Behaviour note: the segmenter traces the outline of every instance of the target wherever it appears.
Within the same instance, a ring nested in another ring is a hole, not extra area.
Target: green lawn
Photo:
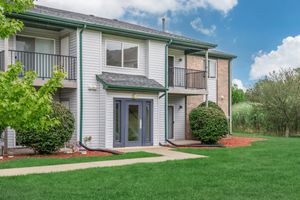
[[[24,158],[15,160],[5,161],[1,161],[0,164],[0,169],[17,168],[24,167],[43,166],[47,165],[68,164],[75,163],[92,162],[96,161],[115,160],[125,159],[138,158],[150,157],[161,156],[156,154],[145,152],[131,152],[133,153],[128,153],[119,155],[103,156],[82,157],[66,158]]]
[[[235,148],[205,149],[182,149],[181,151],[210,156],[207,158],[195,159],[191,160],[171,161],[162,163],[148,164],[140,164],[127,166],[108,168],[99,168],[51,174],[35,175],[31,175],[20,177],[0,177],[0,199],[10,200],[11,199],[34,200],[41,199],[45,200],[50,199],[66,199],[71,200],[76,199],[80,200],[85,199],[116,199],[120,200],[134,199],[138,200],[143,199],[181,199],[188,200],[192,199],[199,200],[203,199],[212,200],[258,200],[262,199],[267,200],[288,200],[299,199],[300,195],[300,139],[296,138],[287,139],[285,138],[267,137],[268,141],[260,141],[249,147]]]

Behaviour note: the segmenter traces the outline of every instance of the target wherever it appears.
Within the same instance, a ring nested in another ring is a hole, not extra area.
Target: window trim
[[[120,40],[116,40],[106,39],[105,42],[105,50],[104,48],[105,54],[105,66],[110,68],[123,69],[129,69],[134,70],[139,69],[139,44],[137,43],[125,42]],[[117,42],[121,43],[121,66],[119,66],[107,65],[107,46],[108,42]],[[137,50],[137,66],[136,68],[124,67],[124,44],[135,45],[136,45],[138,49]]]
[[[16,41],[15,46],[15,50],[17,50],[16,47],[17,40],[17,36],[31,38],[36,39],[40,39],[53,41],[54,49],[53,55],[54,54],[56,54],[56,39],[52,38],[42,37],[34,36],[19,34],[17,34],[15,38],[15,43]],[[34,52],[37,53],[41,53],[39,52]]]
[[[209,59],[209,63],[211,61],[215,61],[216,65],[214,66],[216,66],[215,71],[215,76],[210,76],[210,63],[208,66],[208,73],[207,71],[208,75],[208,78],[212,79],[216,79],[217,78],[218,64],[218,60],[216,59]]]

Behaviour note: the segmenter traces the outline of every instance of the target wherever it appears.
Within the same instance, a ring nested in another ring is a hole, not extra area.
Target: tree
[[[260,107],[261,111],[265,113],[267,117],[269,122],[278,130],[283,129],[286,137],[289,137],[290,131],[296,127],[299,123],[300,103],[300,79],[299,70],[288,69],[284,70],[283,69],[279,72],[274,72],[264,79],[258,82],[253,89],[251,95],[254,101],[258,102]]]
[[[11,18],[7,16],[13,13],[21,13],[26,11],[34,6],[33,0],[0,0],[0,38],[3,39],[15,34],[23,28],[23,22],[19,20]]]
[[[19,74],[24,74],[23,67],[20,62],[15,65],[10,65],[7,72],[0,72],[0,127],[5,128],[10,127],[17,130],[26,131],[30,131],[45,130],[59,122],[55,118],[50,117],[53,110],[52,108],[53,94],[57,89],[57,88],[62,86],[62,81],[66,75],[58,69],[53,72],[53,77],[39,89],[35,88],[33,83],[36,78],[36,72],[26,72],[24,78],[19,78]]]
[[[232,86],[232,104],[240,103],[241,102],[245,101],[245,93],[241,88],[240,90],[236,84]]]
[[[60,122],[54,117],[50,117],[53,111],[52,106],[52,95],[62,84],[65,74],[59,70],[53,71],[53,77],[44,85],[40,89],[36,89],[33,84],[33,83],[36,78],[36,74],[33,72],[27,72],[23,78],[19,78],[19,74],[24,74],[22,63],[18,63],[15,65],[10,65],[7,72],[0,72],[0,131],[9,127],[25,132],[32,131],[39,131],[46,130]],[[0,38],[3,39],[15,34],[23,28],[23,22],[9,17],[12,13],[22,13],[34,6],[34,0],[0,0]],[[7,134],[5,138],[7,139]]]

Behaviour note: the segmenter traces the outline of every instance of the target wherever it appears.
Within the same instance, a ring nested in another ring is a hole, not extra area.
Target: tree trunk
[[[285,137],[289,137],[290,133],[289,127],[290,126],[286,125],[285,133]]]

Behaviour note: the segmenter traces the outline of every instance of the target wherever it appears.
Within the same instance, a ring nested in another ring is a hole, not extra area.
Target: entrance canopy
[[[154,92],[162,92],[166,91],[166,88],[162,85],[156,81],[152,79],[148,79],[147,77],[139,75],[132,75],[113,73],[104,72],[100,75],[96,75],[96,79],[103,84],[103,88],[109,90],[122,90],[133,91]]]

